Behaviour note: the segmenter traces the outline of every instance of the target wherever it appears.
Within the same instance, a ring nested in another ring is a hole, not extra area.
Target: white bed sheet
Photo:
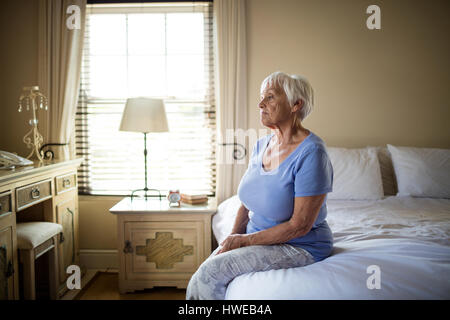
[[[327,259],[305,267],[249,273],[239,276],[230,283],[227,290],[226,299],[450,299],[450,200],[406,197],[389,197],[382,200],[366,201],[328,200],[328,222],[333,232],[334,246],[333,254]],[[240,204],[238,197],[234,196],[220,205],[218,214],[213,217],[213,231],[219,243],[230,233],[237,209]],[[367,267],[374,265],[380,268],[381,289],[368,289],[367,280],[371,274],[367,273]]]

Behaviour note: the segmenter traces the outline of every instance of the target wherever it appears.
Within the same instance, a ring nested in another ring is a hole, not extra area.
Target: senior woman
[[[324,143],[320,138],[302,125],[302,121],[311,112],[313,105],[313,89],[304,77],[276,72],[267,77],[261,84],[261,98],[259,104],[261,124],[271,129],[272,133],[258,140],[254,147],[248,168],[241,180],[238,189],[238,195],[241,202],[231,233],[199,268],[190,280],[186,295],[186,299],[224,299],[228,283],[239,275],[251,272],[285,268],[302,267],[324,259],[331,254],[333,243],[332,233],[326,221],[326,194],[332,191],[333,171]]]

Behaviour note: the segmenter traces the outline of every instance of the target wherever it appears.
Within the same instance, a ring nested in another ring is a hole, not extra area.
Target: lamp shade
[[[164,105],[162,100],[158,99],[144,98],[128,98],[124,109],[119,131],[128,131],[145,133],[154,132],[165,132],[169,131],[167,121]]]

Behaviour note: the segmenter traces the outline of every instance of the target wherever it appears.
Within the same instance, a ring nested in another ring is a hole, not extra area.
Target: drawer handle
[[[40,192],[39,187],[34,187],[33,189],[32,187],[31,194],[31,198],[34,199],[38,199],[40,196]]]
[[[63,179],[63,183],[62,184],[63,188],[69,188],[71,184],[71,183],[70,179]]]
[[[123,250],[124,253],[133,253],[133,249],[131,245],[131,242],[128,240],[125,241],[125,246]]]
[[[0,203],[0,212],[2,209],[2,203]]]

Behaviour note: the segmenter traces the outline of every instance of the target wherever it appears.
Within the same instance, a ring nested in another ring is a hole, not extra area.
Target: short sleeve
[[[333,183],[333,169],[327,153],[322,149],[316,148],[308,153],[299,160],[299,165],[295,174],[294,183],[294,189],[295,197],[310,196],[319,195],[331,192]]]

